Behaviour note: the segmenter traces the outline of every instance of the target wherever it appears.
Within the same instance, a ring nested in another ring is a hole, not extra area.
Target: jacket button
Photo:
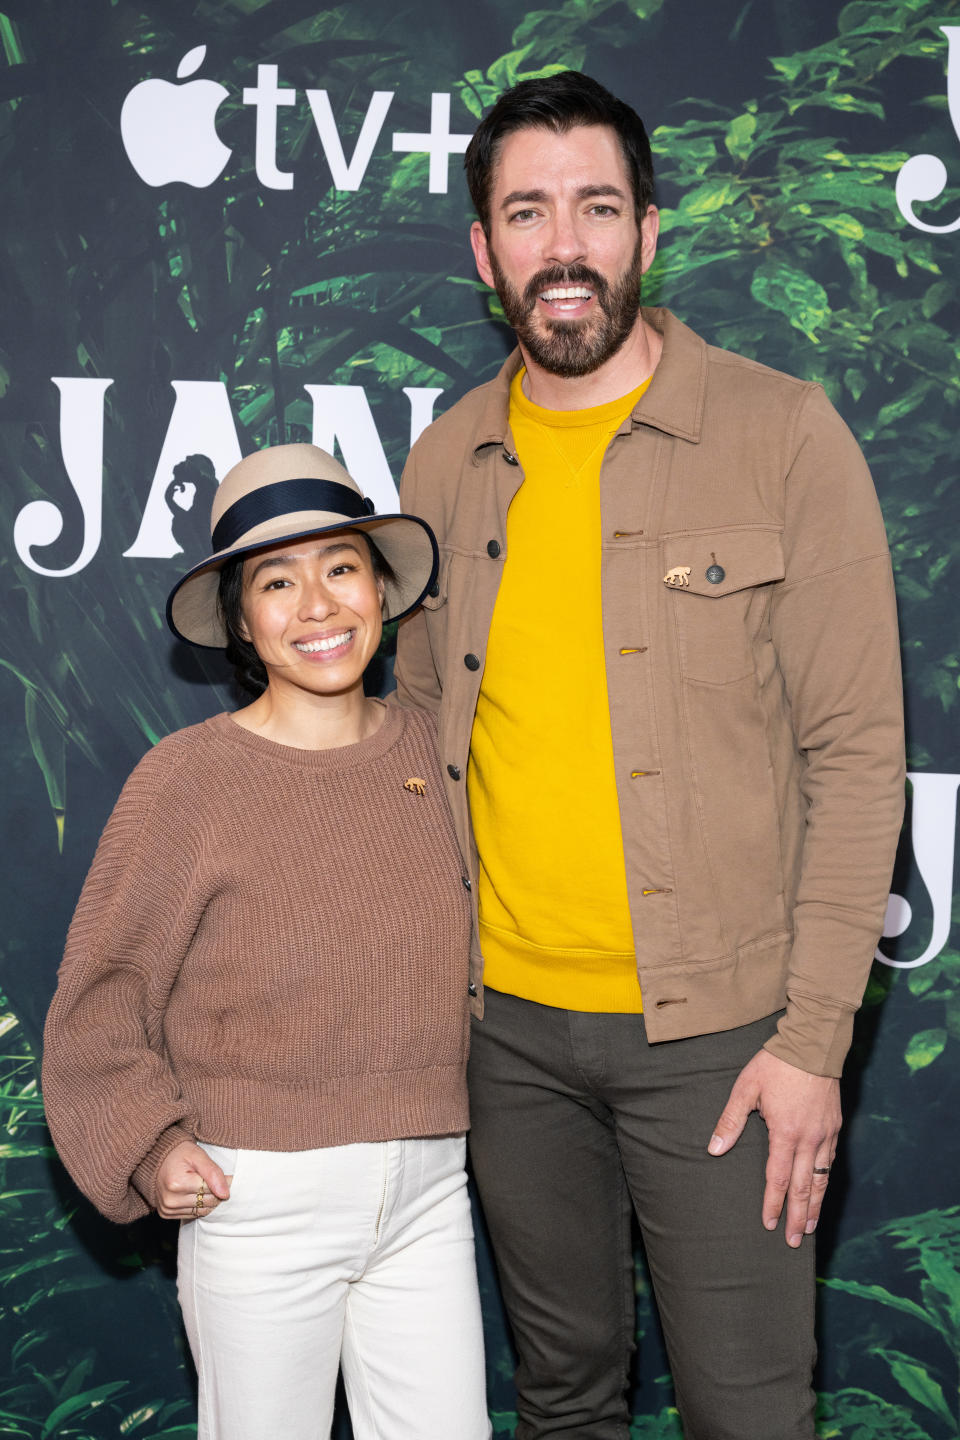
[[[439,582],[435,581],[429,588],[427,593],[430,597],[435,598],[439,597],[440,591]]]
[[[498,558],[501,552],[500,544],[495,539],[489,541],[487,545],[487,552],[490,558],[494,559]]]
[[[462,884],[466,891],[470,892],[472,889],[472,885],[470,880],[468,876],[461,876]]]
[[[453,764],[448,764],[446,768],[449,776],[455,781],[459,781],[461,777],[461,771],[459,767]]]
[[[476,984],[471,980],[468,985],[468,994],[472,997],[476,997],[478,993]]]
[[[725,578],[725,571],[723,567],[718,564],[713,564],[705,571],[705,577],[709,583],[716,585],[722,583]]]
[[[464,663],[467,669],[471,671],[477,671],[480,667],[481,662],[478,656],[472,653],[468,653],[464,658]]]
[[[516,455],[504,449],[502,453],[507,463],[513,466],[519,466],[519,461]]]

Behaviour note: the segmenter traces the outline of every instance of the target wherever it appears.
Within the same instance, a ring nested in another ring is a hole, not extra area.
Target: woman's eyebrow
[[[249,577],[251,583],[263,569],[282,567],[297,563],[304,558],[309,558],[297,554],[290,553],[278,555],[263,557],[254,568]],[[344,539],[319,548],[313,553],[317,556],[323,558],[346,549],[359,553],[358,547],[352,541]]]

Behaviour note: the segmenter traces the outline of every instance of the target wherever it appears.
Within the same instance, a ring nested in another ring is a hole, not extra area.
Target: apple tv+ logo
[[[230,92],[215,80],[193,78],[204,63],[207,47],[201,44],[184,55],[177,68],[176,83],[154,77],[137,84],[124,99],[120,120],[121,137],[128,159],[141,180],[155,188],[178,182],[197,188],[209,188],[222,174],[232,153],[216,133],[216,111]],[[396,91],[373,91],[350,157],[346,155],[327,90],[306,89],[305,94],[336,190],[359,190]],[[256,85],[242,90],[242,104],[255,110],[255,167],[258,180],[267,189],[288,190],[294,187],[294,173],[280,169],[277,162],[277,136],[279,108],[296,104],[297,89],[280,86],[276,64],[259,64]],[[429,157],[428,188],[431,193],[447,193],[449,156],[464,153],[471,137],[469,133],[450,133],[450,92],[436,92],[431,95],[430,126],[426,132],[393,132],[392,152],[421,153]]]
[[[200,189],[211,185],[223,171],[232,152],[220,141],[215,126],[216,111],[229,92],[225,87],[212,80],[195,80],[179,86],[158,78],[139,83],[126,97],[121,112],[121,135],[128,158],[142,180],[155,188],[178,180]],[[177,80],[185,80],[199,69],[205,57],[206,46],[199,46],[188,52],[179,63]]]

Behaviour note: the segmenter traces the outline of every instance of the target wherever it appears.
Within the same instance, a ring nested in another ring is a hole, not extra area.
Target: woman
[[[74,916],[46,1031],[44,1090],[50,1127],[62,1158],[82,1189],[110,1219],[128,1222],[151,1208],[180,1221],[178,1295],[199,1374],[200,1440],[314,1440],[329,1433],[340,1364],[357,1440],[484,1440],[488,1435],[472,1229],[464,1173],[468,905],[428,717],[365,697],[362,676],[380,641],[383,618],[395,619],[417,606],[436,575],[436,545],[428,526],[411,515],[376,516],[342,466],[312,445],[285,445],[250,455],[225,476],[212,508],[212,555],[178,582],[167,605],[170,627],[191,644],[225,647],[259,697],[236,714],[223,714],[164,739],[136,767],[106,828]]]

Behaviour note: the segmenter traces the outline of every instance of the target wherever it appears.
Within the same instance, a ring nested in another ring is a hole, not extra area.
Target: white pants
[[[199,1440],[328,1440],[338,1368],[342,1369],[355,1440],[487,1440],[491,1432],[486,1410],[482,1332],[462,1136],[369,1143],[288,1153],[236,1150],[205,1144],[204,1148],[232,1179],[231,1196],[206,1218],[180,1224],[178,1292],[199,1379]]]

